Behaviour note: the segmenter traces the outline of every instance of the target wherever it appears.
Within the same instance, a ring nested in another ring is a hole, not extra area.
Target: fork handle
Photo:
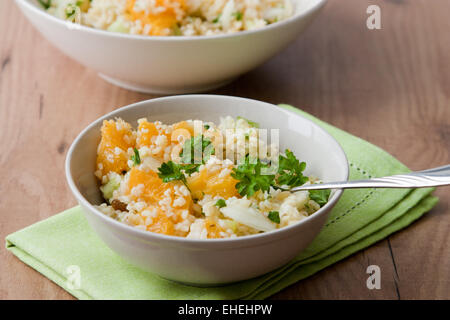
[[[333,189],[371,188],[417,188],[432,187],[450,185],[450,165],[448,165],[422,171],[414,172],[407,174],[403,174],[371,179],[339,182],[335,182],[319,184],[315,184],[297,187],[290,189],[291,192],[306,190]]]

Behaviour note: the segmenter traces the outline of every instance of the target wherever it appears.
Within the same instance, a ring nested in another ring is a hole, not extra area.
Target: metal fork
[[[320,184],[314,184],[295,187],[289,190],[292,192],[308,190],[333,189],[371,188],[417,188],[432,187],[450,185],[450,165],[449,165],[439,167],[422,171],[407,173],[409,174],[402,174],[371,179],[324,183]]]

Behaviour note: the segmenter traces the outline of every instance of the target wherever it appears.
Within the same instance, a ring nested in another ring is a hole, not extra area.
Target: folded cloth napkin
[[[20,259],[59,285],[79,299],[263,299],[298,281],[307,277],[407,226],[433,207],[439,199],[430,195],[433,189],[361,189],[346,191],[330,215],[329,219],[319,235],[308,248],[292,261],[282,268],[260,277],[237,283],[219,287],[202,288],[189,286],[165,280],[153,274],[147,273],[127,263],[107,247],[95,234],[88,225],[79,207],[73,208],[7,236],[5,247]],[[384,151],[367,142],[323,122],[314,117],[291,106],[281,105],[280,107],[308,118],[320,125],[338,140],[348,156],[350,168],[350,179],[362,179],[408,172],[409,169]],[[68,281],[75,270],[72,266],[78,268],[80,282],[75,287],[73,281]]]

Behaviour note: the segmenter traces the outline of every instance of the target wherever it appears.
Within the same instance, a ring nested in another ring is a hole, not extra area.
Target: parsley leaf
[[[278,224],[280,223],[280,219],[279,212],[277,211],[270,211],[268,214],[268,218],[273,222],[277,223]]]
[[[169,161],[167,162],[162,164],[158,169],[158,175],[165,183],[172,181],[179,180],[183,182],[186,186],[186,178],[183,172],[182,171],[182,166],[173,162],[174,161]]]
[[[45,10],[46,8],[46,10],[50,8],[51,4],[51,0],[43,1],[45,0],[38,0],[38,1]]]
[[[175,36],[182,36],[182,32],[180,28],[180,25],[179,24],[175,24],[172,29],[174,37]]]
[[[246,121],[251,127],[258,128],[260,127],[259,123],[255,122],[240,116],[238,116],[237,119],[242,119]]]
[[[186,178],[185,173],[189,175],[193,173],[198,171],[199,165],[193,164],[178,164],[172,161],[167,162],[162,164],[158,169],[158,176],[166,183],[172,181],[178,180],[183,182],[185,186],[189,189]]]
[[[279,166],[278,171],[277,184],[281,186],[283,185],[287,185],[291,187],[301,186],[309,180],[308,177],[304,176],[302,172],[306,169],[306,162],[300,162],[291,151],[287,149],[285,152],[286,156],[279,155]]]
[[[69,18],[73,16],[76,12],[76,5],[72,4],[69,4],[65,9],[66,18]]]
[[[215,204],[218,208],[222,208],[226,206],[226,203],[224,199],[219,199]]]
[[[182,170],[184,170],[184,172],[190,176],[195,172],[198,172],[199,170],[200,165],[196,164],[186,164],[184,165],[180,165]]]
[[[310,197],[310,199],[314,201],[322,207],[324,205],[328,202],[329,197],[331,193],[331,190],[329,189],[325,189],[323,190],[311,190],[309,191]]]
[[[239,181],[235,186],[238,192],[242,196],[246,196],[251,197],[256,191],[260,190],[264,192],[269,190],[274,181],[275,175],[261,175],[261,169],[268,166],[267,164],[263,164],[258,158],[255,163],[251,163],[248,154],[245,159],[244,163],[240,164],[237,168],[233,168],[233,172],[231,174],[232,177]]]
[[[172,160],[162,164],[158,171],[159,171],[158,176],[165,182],[169,182],[175,180],[180,180],[187,186],[185,174],[191,175],[195,172],[198,172],[200,165],[205,163],[215,151],[210,140],[204,138],[203,134],[185,141],[183,149],[180,153],[181,160],[181,164],[174,163]],[[201,159],[195,158],[195,151],[200,152],[201,150]]]
[[[238,21],[242,20],[242,14],[239,10],[238,12],[236,12],[233,14],[236,18],[237,22]]]
[[[138,149],[134,148],[134,155],[131,156],[131,160],[133,161],[134,165],[138,165],[142,162],[141,161]]]
[[[214,23],[215,23],[219,22],[221,15],[220,13],[214,20],[211,21]]]
[[[200,135],[185,141],[183,148],[180,154],[181,162],[185,164],[205,164],[208,160],[215,152],[215,150],[210,140],[204,137],[203,135]],[[200,159],[198,158],[198,154],[200,154]]]

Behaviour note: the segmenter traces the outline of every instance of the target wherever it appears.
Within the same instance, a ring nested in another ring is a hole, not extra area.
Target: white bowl
[[[150,37],[109,32],[88,27],[76,25],[57,18],[41,10],[36,0],[15,0],[18,5],[29,20],[49,41],[63,52],[80,63],[99,72],[102,77],[113,84],[129,89],[147,93],[166,94],[199,92],[213,89],[229,82],[240,75],[258,66],[288,45],[303,31],[324,5],[327,0],[296,0],[296,14],[290,18],[254,31],[245,31],[227,35],[188,37]]]
[[[80,133],[69,149],[66,160],[66,176],[71,190],[81,206],[90,225],[107,245],[126,260],[133,264],[162,277],[180,282],[198,285],[207,285],[227,283],[252,278],[269,272],[287,263],[303,250],[319,232],[326,220],[329,212],[341,196],[341,190],[332,193],[329,202],[314,214],[293,225],[265,233],[230,239],[217,239],[195,240],[143,231],[117,221],[103,214],[93,206],[103,202],[94,173],[96,162],[96,152],[100,137],[100,130],[103,120],[120,117],[136,127],[138,118],[146,117],[152,121],[160,120],[165,123],[174,123],[182,120],[191,119],[219,122],[221,116],[242,116],[260,123],[261,128],[279,129],[280,145],[281,151],[288,147],[303,161],[307,163],[306,173],[320,178],[324,181],[342,181],[348,179],[348,163],[345,154],[339,144],[324,130],[309,120],[298,115],[271,104],[254,100],[235,97],[214,95],[186,95],[154,99],[136,103],[112,112],[95,121]]]

